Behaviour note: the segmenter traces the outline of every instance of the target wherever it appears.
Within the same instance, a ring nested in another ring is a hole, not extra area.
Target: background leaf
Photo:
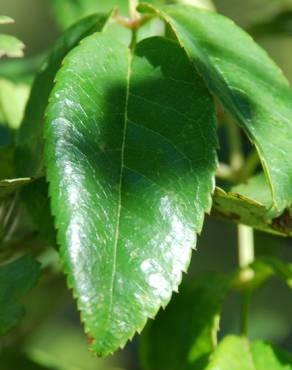
[[[40,274],[40,264],[34,259],[28,255],[26,255],[8,264],[0,266],[0,335],[4,335],[20,321],[24,313],[24,308],[18,303],[18,299],[23,295],[33,288],[34,285],[36,284]]]
[[[292,203],[292,159],[289,155],[291,151],[292,133],[292,108],[290,103],[292,96],[288,83],[281,71],[261,48],[241,29],[228,19],[221,15],[187,6],[176,5],[167,7],[162,7],[156,12],[170,24],[176,34],[179,41],[206,82],[209,88],[219,99],[226,110],[230,112],[247,134],[251,141],[256,146],[273,195],[273,205],[281,212]]]
[[[207,366],[206,370],[284,370],[288,370],[292,369],[292,357],[284,352],[272,347],[271,345],[260,342],[251,343],[244,337],[229,336],[224,338],[214,353],[209,365]]]
[[[269,37],[282,36],[292,36],[292,10],[282,10],[277,14],[266,20],[261,22],[252,24],[247,31],[255,37],[264,37],[271,36]]]
[[[30,178],[16,178],[14,179],[6,179],[0,180],[0,199],[5,197],[14,192],[18,190],[25,185],[31,182],[33,180]]]
[[[10,35],[0,33],[0,58],[4,56],[13,57],[21,57],[25,54],[23,52],[24,46],[24,44],[19,40],[15,37]]]
[[[11,17],[3,15],[0,15],[0,24],[5,24],[14,23],[14,21]]]
[[[24,118],[17,137],[16,163],[17,175],[21,177],[36,177],[44,175],[43,170],[43,128],[45,111],[48,103],[49,96],[54,84],[54,78],[66,54],[80,42],[83,38],[92,33],[103,28],[107,20],[107,16],[94,15],[83,20],[74,25],[65,32],[56,42],[37,76],[36,76],[26,108]]]
[[[22,120],[25,107],[28,97],[30,90],[28,85],[22,84],[16,84],[12,82],[5,79],[0,79],[0,121],[11,129],[16,130],[18,129]]]
[[[63,67],[57,76],[57,83],[52,95],[49,107],[46,131],[46,161],[53,212],[56,218],[61,254],[70,283],[78,299],[86,329],[93,338],[91,347],[99,354],[106,355],[121,346],[146,324],[147,317],[154,317],[161,305],[165,306],[181,280],[182,271],[186,270],[189,263],[191,251],[196,241],[195,231],[200,233],[205,212],[210,209],[216,163],[215,108],[210,96],[196,72],[176,43],[160,38],[148,39],[138,45],[134,56],[129,56],[129,49],[108,35],[96,34],[87,39],[67,57]]]
[[[219,328],[219,318],[222,302],[230,283],[230,277],[218,275],[207,275],[190,282],[182,285],[179,294],[174,296],[165,311],[160,311],[155,321],[149,323],[142,335],[141,352],[141,356],[143,368],[147,370],[181,370],[204,369],[210,353],[214,350],[217,340],[217,332]]]
[[[101,0],[97,1],[93,0],[51,0],[50,3],[54,11],[57,20],[59,24],[62,28],[66,28],[71,25],[75,22],[89,15],[97,13],[107,13],[111,11],[114,7],[118,7],[122,14],[128,14],[128,0]]]

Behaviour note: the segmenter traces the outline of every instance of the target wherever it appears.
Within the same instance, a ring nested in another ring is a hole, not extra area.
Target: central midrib
[[[114,242],[113,247],[113,265],[110,286],[110,298],[107,318],[106,322],[108,323],[109,319],[111,315],[113,302],[113,295],[115,279],[116,271],[117,256],[117,252],[119,237],[120,222],[121,212],[122,204],[121,206],[122,198],[122,185],[124,168],[125,166],[124,161],[125,155],[126,137],[128,125],[128,107],[130,92],[130,81],[132,64],[133,54],[132,50],[128,49],[128,63],[127,84],[125,104],[124,124],[121,151],[121,164],[119,181],[118,192],[118,204],[116,218],[116,226]]]

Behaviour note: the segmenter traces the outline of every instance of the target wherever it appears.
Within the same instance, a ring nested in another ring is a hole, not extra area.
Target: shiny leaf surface
[[[187,6],[175,5],[174,6],[162,7],[155,11],[170,24],[180,43],[184,48],[211,90],[219,99],[226,110],[230,112],[244,130],[257,149],[273,195],[273,205],[281,212],[292,203],[292,160],[291,155],[292,129],[292,108],[291,104],[292,94],[287,81],[280,70],[260,47],[252,40],[250,36],[228,19],[221,15]],[[148,6],[143,6],[142,10],[149,9],[156,10]]]
[[[4,335],[20,321],[24,313],[24,308],[18,303],[18,299],[30,290],[36,284],[40,274],[40,264],[34,259],[28,255],[18,259],[15,261],[5,265],[0,265],[0,335]]]
[[[250,343],[245,337],[228,336],[220,343],[213,355],[212,359],[206,369],[207,370],[286,370],[292,370],[292,357],[288,354],[271,346],[271,345],[261,342]]]
[[[105,355],[115,350],[144,327],[148,317],[154,317],[160,306],[165,306],[180,282],[182,273],[188,267],[191,251],[196,242],[196,233],[201,231],[204,213],[210,209],[216,163],[215,111],[213,102],[200,78],[178,45],[159,37],[148,39],[137,45],[134,56],[125,46],[106,34],[97,34],[88,38],[66,58],[64,65],[57,77],[57,82],[49,105],[46,132],[46,161],[53,212],[56,218],[61,254],[69,280],[69,285],[73,288],[86,328],[92,338],[91,348],[101,355]]]
[[[142,335],[141,357],[144,370],[154,370],[158,369],[163,370],[203,370],[211,352],[214,350],[217,339],[217,335],[219,320],[219,316],[223,299],[229,286],[230,278],[217,275],[208,275],[203,278],[199,278],[194,282],[182,285],[179,294],[174,296],[165,311],[160,311],[154,322],[149,323]]]
[[[107,20],[106,16],[93,15],[79,22],[68,29],[56,42],[36,78],[33,84],[31,93],[27,104],[23,121],[18,135],[16,155],[16,161],[17,175],[21,177],[35,177],[43,175],[43,127],[45,111],[48,103],[49,95],[53,87],[55,75],[60,67],[63,60],[67,53],[78,44],[85,37],[90,34],[103,28]]]

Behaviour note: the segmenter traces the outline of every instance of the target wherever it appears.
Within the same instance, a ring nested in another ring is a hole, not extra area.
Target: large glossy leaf
[[[28,255],[18,259],[15,261],[5,265],[0,265],[0,335],[4,335],[20,321],[24,313],[24,308],[18,303],[18,299],[30,290],[31,290],[38,280],[40,273],[40,264],[34,259]]]
[[[65,32],[56,42],[36,78],[33,84],[31,93],[27,104],[23,121],[18,135],[16,155],[16,161],[17,175],[23,177],[36,177],[43,174],[43,127],[45,111],[48,103],[49,95],[53,87],[55,76],[66,54],[73,48],[86,36],[103,28],[107,20],[107,16],[94,15],[83,20],[74,25]]]
[[[158,37],[148,39],[138,45],[134,55],[122,44],[106,34],[97,34],[88,38],[66,58],[64,66],[57,76],[57,84],[52,95],[49,107],[46,131],[46,161],[53,212],[56,216],[56,222],[62,257],[69,279],[69,283],[77,297],[86,329],[93,338],[91,347],[99,354],[105,355],[124,345],[126,341],[143,328],[148,317],[154,317],[160,306],[165,306],[181,280],[182,271],[187,269],[191,252],[196,242],[196,232],[200,232],[205,212],[210,210],[216,164],[216,146],[214,105],[204,85],[183,52],[176,43]]]
[[[242,337],[228,336],[220,343],[214,354],[210,363],[205,370],[282,370],[292,370],[292,356],[265,343],[261,342],[250,343],[246,338]]]
[[[199,370],[204,369],[210,354],[214,349],[217,341],[217,335],[219,320],[219,316],[223,299],[225,295],[230,282],[230,277],[225,277],[218,275],[209,275],[199,279],[192,283],[183,284],[179,294],[174,296],[171,302],[165,311],[160,311],[155,321],[149,323],[142,335],[141,357],[144,370],[192,370],[194,369]]]
[[[257,149],[273,194],[273,204],[279,211],[292,203],[292,160],[291,156],[292,128],[292,108],[291,104],[292,94],[287,81],[280,70],[260,47],[242,30],[231,21],[221,15],[188,6],[175,5],[161,8],[155,11],[170,24],[178,39],[213,93],[218,97],[225,109],[229,111],[245,131],[250,139]],[[143,8],[155,10],[149,6]]]

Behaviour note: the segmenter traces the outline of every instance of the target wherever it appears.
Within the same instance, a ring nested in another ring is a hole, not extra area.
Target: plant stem
[[[253,272],[251,269],[247,269],[248,265],[254,261],[254,236],[252,228],[244,225],[238,225],[238,244],[239,264],[240,268],[244,270],[241,271],[240,279],[243,284],[249,281],[253,276]],[[240,330],[242,335],[246,336],[248,331],[248,317],[251,294],[249,290],[244,290],[242,294],[242,298],[240,320]]]
[[[138,5],[138,0],[129,0],[129,10],[130,16],[132,20],[137,20],[139,18],[139,14],[136,9]]]
[[[229,138],[230,154],[230,166],[232,170],[234,173],[238,173],[240,171],[244,164],[244,157],[242,151],[241,139],[240,134],[240,130],[236,123],[230,118],[228,117],[226,120],[227,125],[228,129]]]
[[[260,160],[258,154],[256,150],[252,150],[251,152],[246,159],[245,163],[240,172],[240,177],[242,182],[243,181],[247,180],[250,176],[254,174],[255,171],[260,163]]]
[[[244,268],[254,261],[254,239],[253,230],[251,227],[243,225],[239,225],[238,228],[238,247],[239,267]]]
[[[242,298],[241,308],[240,323],[240,331],[241,335],[246,336],[247,336],[248,332],[248,318],[250,302],[251,295],[250,297],[250,292],[247,291],[243,293]]]

